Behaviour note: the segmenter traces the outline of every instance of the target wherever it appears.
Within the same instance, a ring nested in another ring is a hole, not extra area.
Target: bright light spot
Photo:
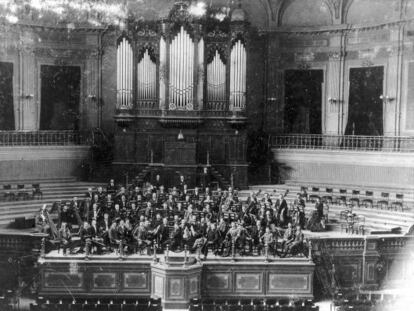
[[[199,17],[203,16],[206,12],[206,4],[203,2],[199,2],[194,5],[194,4],[189,7],[189,13],[192,15]]]
[[[214,18],[220,21],[221,22],[225,19],[226,15],[227,14],[222,13],[218,13],[216,14],[215,14]]]
[[[7,16],[5,17],[8,22],[14,24],[18,22],[18,18],[16,16],[8,14],[9,15],[5,15]]]

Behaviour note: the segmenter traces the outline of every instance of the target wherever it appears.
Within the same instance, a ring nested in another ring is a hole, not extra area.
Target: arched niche
[[[406,11],[406,18],[409,19],[413,19],[414,17],[414,1],[409,1],[407,2]]]
[[[265,0],[243,0],[242,3],[242,7],[245,11],[246,12],[248,17],[248,21],[255,27],[260,28],[265,28],[268,26],[269,22],[269,18],[271,14],[268,9],[268,6]]]
[[[287,0],[283,5],[279,14],[280,20],[279,24],[283,26],[317,26],[332,25],[332,14],[330,9],[326,1],[322,0],[295,0],[291,1]]]
[[[392,21],[398,20],[400,15],[400,0],[352,0],[350,4],[346,13],[346,17],[345,21],[349,24],[377,24],[386,23]]]

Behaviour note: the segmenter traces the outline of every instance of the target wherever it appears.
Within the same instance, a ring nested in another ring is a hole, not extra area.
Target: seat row
[[[161,305],[151,305],[129,304],[112,304],[102,303],[98,304],[64,303],[45,303],[40,305],[30,304],[30,311],[161,311],[162,309]]]
[[[25,184],[16,184],[14,188],[13,185],[9,184],[3,184],[2,192],[2,196],[0,198],[1,198],[6,201],[24,200],[35,199],[41,199],[43,198],[43,194],[40,188],[40,184],[38,183],[33,183],[35,184],[31,184],[31,188],[29,191],[29,187],[26,188]]]
[[[301,191],[308,193],[308,200],[314,201],[318,198],[329,204],[335,204],[360,207],[361,206],[368,208],[372,208],[400,210],[402,212],[408,208],[404,199],[404,193],[395,193],[393,199],[390,192],[381,192],[380,197],[374,197],[374,191],[370,190],[355,190],[341,189],[337,192],[334,192],[334,189],[329,187],[325,188],[301,186]]]

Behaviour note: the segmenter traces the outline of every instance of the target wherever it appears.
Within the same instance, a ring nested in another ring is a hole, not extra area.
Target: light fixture
[[[182,130],[180,130],[179,134],[178,132],[177,140],[181,141],[184,140],[184,136]]]
[[[336,104],[340,103],[340,100],[338,98],[334,98],[330,97],[329,96],[328,101],[330,104]]]
[[[379,97],[383,102],[383,103],[387,104],[385,103],[389,103],[395,99],[396,98],[393,98],[387,95],[386,96],[384,95],[380,95],[380,97]]]
[[[200,1],[194,4],[191,4],[189,8],[188,9],[189,14],[193,15],[194,16],[199,17],[203,16],[206,12],[206,5],[204,2]]]

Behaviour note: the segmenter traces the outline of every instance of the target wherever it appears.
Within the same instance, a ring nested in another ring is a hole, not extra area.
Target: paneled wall
[[[298,182],[311,184],[313,183],[331,185],[351,185],[357,189],[361,186],[385,187],[388,188],[393,187],[413,190],[414,180],[414,158],[409,154],[374,152],[334,151],[326,150],[299,150],[273,149],[274,160],[278,166],[283,167],[283,179],[288,182]]]
[[[13,26],[5,26],[0,31],[0,61],[13,63],[13,82],[15,125],[15,130],[38,130],[40,126],[41,96],[41,78],[40,69],[42,65],[77,66],[81,68],[81,84],[79,108],[80,122],[80,129],[87,129],[98,126],[101,122],[100,73],[99,31],[90,31],[86,30],[69,32],[66,28],[36,28]]]
[[[0,181],[36,180],[60,178],[64,178],[76,176],[81,173],[81,166],[82,162],[88,159],[89,153],[89,146],[26,146],[14,146],[12,147],[0,147]]]
[[[268,80],[266,93],[267,127],[270,132],[282,132],[285,100],[284,85],[284,74],[287,69],[324,69],[326,82],[322,85],[322,132],[328,134],[344,134],[349,114],[349,72],[351,68],[379,66],[384,66],[383,95],[389,99],[383,101],[383,118],[384,136],[414,135],[411,118],[411,102],[410,89],[414,87],[410,66],[414,55],[412,51],[414,27],[413,20],[414,14],[411,1],[401,0],[341,0],[319,1],[279,0],[281,1],[269,1],[272,12],[269,24],[267,58],[269,63],[267,75]]]

